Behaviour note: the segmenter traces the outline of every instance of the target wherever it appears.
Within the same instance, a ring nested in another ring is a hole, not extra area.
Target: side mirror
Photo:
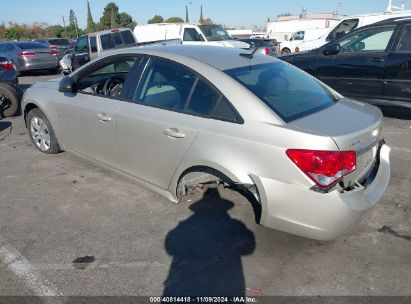
[[[66,76],[62,78],[59,85],[59,92],[66,93],[73,93],[76,91],[76,87],[75,83],[71,77],[70,76]]]
[[[336,43],[338,44],[333,44],[329,45],[324,49],[323,54],[327,56],[332,55],[336,55],[341,51],[341,47],[340,44]]]

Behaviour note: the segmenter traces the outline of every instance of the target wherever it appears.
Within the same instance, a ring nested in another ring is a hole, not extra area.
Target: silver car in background
[[[40,43],[28,41],[14,41],[10,42],[0,43],[0,54],[12,60],[18,72],[22,72],[36,70],[48,70],[52,73],[57,73],[59,70],[59,51],[49,49],[46,45]]]
[[[60,59],[64,56],[66,52],[70,50],[72,47],[70,42],[68,39],[60,38],[42,38],[40,39],[34,39],[33,42],[37,42],[46,45],[51,51],[55,51],[59,53],[57,56]]]
[[[239,49],[198,46],[158,46],[117,50],[87,64],[67,77],[37,83],[28,89],[23,98],[22,108],[27,128],[33,144],[41,151],[48,154],[69,151],[129,177],[176,203],[186,193],[187,187],[204,182],[221,181],[253,194],[261,211],[259,221],[261,225],[312,239],[329,240],[339,236],[360,219],[361,215],[379,201],[387,188],[390,177],[389,149],[381,137],[382,114],[378,108],[347,99],[306,73],[290,65],[269,56],[255,54]]]

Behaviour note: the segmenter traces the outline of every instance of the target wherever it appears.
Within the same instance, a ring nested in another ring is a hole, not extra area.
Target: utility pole
[[[64,30],[65,34],[65,38],[67,38],[67,32],[66,28],[64,15],[62,16],[63,20]]]

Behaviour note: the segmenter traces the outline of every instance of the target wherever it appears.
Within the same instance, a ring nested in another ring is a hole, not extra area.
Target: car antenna
[[[258,49],[259,48],[254,48],[256,49],[251,52],[253,53],[240,53],[240,56],[250,59],[250,60],[253,59],[254,55]]]

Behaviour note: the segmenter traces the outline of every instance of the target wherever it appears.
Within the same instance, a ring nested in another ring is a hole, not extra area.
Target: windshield
[[[280,62],[272,62],[274,63],[263,64],[226,70],[224,72],[239,82],[259,98],[286,122],[288,122],[314,113],[331,106],[342,97],[318,81],[313,77],[290,65]]]
[[[43,44],[35,42],[17,42],[13,44],[18,47],[18,48],[23,50],[30,49],[43,49],[48,47]]]
[[[233,39],[224,29],[217,25],[199,25],[199,27],[208,41],[216,41],[227,40],[231,40]]]

